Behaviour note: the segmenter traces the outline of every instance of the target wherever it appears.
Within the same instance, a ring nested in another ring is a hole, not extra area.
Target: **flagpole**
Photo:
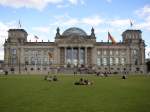
[[[109,30],[108,33],[108,70],[110,74],[110,49],[109,44],[110,46],[109,41]]]
[[[109,64],[108,62],[109,66],[109,74],[110,72],[110,43],[109,46]]]
[[[131,19],[130,20],[130,24],[131,30],[133,27],[133,23]]]
[[[36,73],[36,69],[37,59],[37,55],[35,50],[35,71]]]
[[[21,29],[21,25],[22,27],[21,22],[19,18],[18,25],[18,29]]]

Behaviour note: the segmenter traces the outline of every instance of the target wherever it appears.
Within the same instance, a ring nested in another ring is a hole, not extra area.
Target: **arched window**
[[[101,53],[99,49],[97,52],[98,57],[99,56],[100,56]]]
[[[103,52],[104,55],[107,55],[107,51],[105,49]]]

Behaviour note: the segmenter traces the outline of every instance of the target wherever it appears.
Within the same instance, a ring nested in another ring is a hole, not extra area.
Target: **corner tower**
[[[10,29],[8,32],[8,38],[7,42],[10,43],[20,43],[27,42],[27,35],[28,35],[26,31],[23,29]]]
[[[27,43],[27,35],[28,35],[26,31],[23,29],[9,29],[8,34],[8,38],[9,39],[5,40],[4,47],[4,61],[5,71],[11,71],[12,73],[18,71],[19,74],[21,70],[21,63],[20,65],[21,61],[22,47],[23,46],[26,41]]]
[[[145,69],[145,44],[143,39],[142,38],[142,31],[140,30],[128,30],[124,31],[122,35],[123,39],[123,43],[127,46],[129,59],[129,63],[128,63],[130,66],[130,71],[133,72],[143,72],[147,71]]]

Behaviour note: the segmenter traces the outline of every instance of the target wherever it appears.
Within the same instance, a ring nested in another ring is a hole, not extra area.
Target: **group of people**
[[[108,73],[104,72],[105,73],[97,72],[96,71],[96,76],[107,77],[108,77]]]
[[[80,78],[80,80],[75,82],[74,84],[77,85],[92,85],[93,83],[94,82],[90,81],[87,79]]]
[[[45,75],[44,80],[51,81],[49,82],[54,81],[58,81],[58,77],[57,79],[56,75],[52,76]]]
[[[100,72],[96,72],[96,76],[107,77],[108,77],[108,73],[106,72],[102,73]],[[126,79],[127,77],[126,76],[127,72],[124,72],[122,76],[122,79]]]

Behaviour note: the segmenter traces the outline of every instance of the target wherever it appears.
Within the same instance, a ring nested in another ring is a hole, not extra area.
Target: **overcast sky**
[[[107,32],[109,31],[111,34],[118,42],[122,40],[121,33],[127,29],[131,29],[130,24],[130,19],[133,23],[132,29],[138,29],[142,30],[143,39],[144,39],[147,46],[146,49],[146,57],[148,57],[147,53],[150,51],[150,36],[149,38],[150,32],[150,0],[0,0],[0,40],[1,38],[0,45],[0,59],[3,59],[4,55],[3,47],[4,41],[8,34],[7,33],[8,29],[13,28],[18,28],[18,23],[20,19],[22,27],[28,32],[28,40],[35,41],[34,36],[35,35],[39,36],[39,41],[54,41],[57,26],[60,27],[60,33],[69,28],[70,27],[78,27],[82,29],[90,35],[91,28],[94,27],[97,39],[97,41],[107,41]]]

